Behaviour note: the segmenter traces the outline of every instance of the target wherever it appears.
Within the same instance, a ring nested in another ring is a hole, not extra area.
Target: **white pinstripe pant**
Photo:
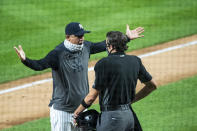
[[[70,113],[54,109],[53,106],[50,109],[50,117],[51,127],[51,131],[80,131],[80,129],[74,126],[73,119],[72,117],[73,113]]]

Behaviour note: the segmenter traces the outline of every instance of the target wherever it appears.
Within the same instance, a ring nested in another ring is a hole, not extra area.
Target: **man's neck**
[[[114,53],[117,52],[115,48],[113,51],[112,49],[110,53]]]

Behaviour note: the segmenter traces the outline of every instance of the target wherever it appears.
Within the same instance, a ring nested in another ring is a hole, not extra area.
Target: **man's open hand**
[[[126,29],[126,34],[130,39],[131,40],[138,38],[144,37],[145,36],[140,34],[144,32],[144,28],[143,27],[139,27],[133,30],[130,30],[128,23]]]
[[[15,45],[14,48],[15,49],[17,54],[19,58],[23,61],[26,59],[25,52],[23,50],[21,44],[20,46],[19,44],[18,49]]]

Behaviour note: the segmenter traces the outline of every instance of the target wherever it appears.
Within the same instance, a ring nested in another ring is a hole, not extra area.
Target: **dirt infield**
[[[0,94],[0,106],[1,104],[0,113],[0,129],[6,128],[29,121],[43,117],[49,116],[49,111],[48,104],[51,97],[52,91],[52,81],[48,82],[23,89],[3,94]],[[142,58],[142,60],[147,69],[152,75],[159,85],[163,85],[172,82],[197,74],[197,44],[165,52]],[[128,54],[139,55],[163,49],[169,47],[186,43],[197,40],[197,34],[189,37],[173,41],[159,45],[127,53]],[[11,88],[31,82],[48,78],[51,78],[51,73],[48,73],[40,75],[26,78],[6,83],[0,85],[0,91]],[[90,71],[89,76],[90,88],[94,80],[94,72]],[[95,61],[89,63],[89,67],[92,67],[97,62]],[[138,82],[137,91],[143,86]]]

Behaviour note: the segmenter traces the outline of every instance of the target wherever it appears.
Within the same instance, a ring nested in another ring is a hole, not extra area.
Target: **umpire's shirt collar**
[[[109,56],[116,55],[125,55],[125,53],[123,52],[113,52],[115,53],[110,53]]]

